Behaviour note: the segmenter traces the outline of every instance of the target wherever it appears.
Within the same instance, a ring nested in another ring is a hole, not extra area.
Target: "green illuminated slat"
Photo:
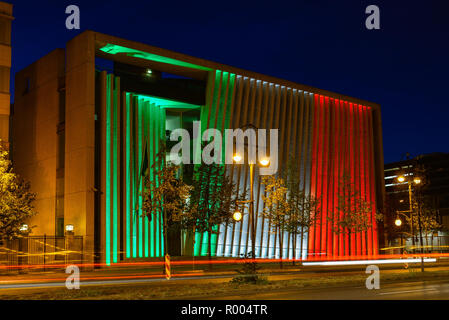
[[[151,114],[151,109],[150,110],[150,134],[149,138],[150,158],[150,177],[153,182],[155,178],[154,171],[154,167],[153,169],[152,165],[154,162],[155,153],[154,148],[154,140],[155,142],[154,131],[155,120],[154,118]],[[151,238],[152,242],[151,244],[150,253],[151,257],[155,257],[156,235],[156,226],[155,222],[156,218],[155,216],[152,216],[151,223]],[[150,108],[152,108],[151,104]]]
[[[130,259],[131,253],[131,246],[130,223],[130,213],[131,209],[130,198],[131,197],[130,190],[131,181],[130,172],[130,147],[131,149],[130,142],[131,128],[130,117],[130,108],[129,101],[130,97],[128,93],[126,95],[126,144],[126,169],[125,167],[126,173],[126,257]]]
[[[162,138],[163,139],[165,140],[166,126],[166,112],[163,108],[159,108],[160,119],[159,124],[160,122],[159,138],[159,142]],[[161,241],[162,246],[165,242],[164,241],[164,236],[162,232]],[[161,251],[164,252],[164,250]]]
[[[111,103],[110,99],[111,89],[110,83],[111,79],[111,75],[107,75],[106,82],[106,133],[106,162],[105,166],[106,174],[106,185],[105,196],[106,200],[105,207],[105,228],[106,232],[105,236],[105,261],[108,266],[111,262],[110,257],[111,244],[110,223],[111,205],[110,201],[111,187],[111,176],[110,178],[111,168],[110,166],[111,162],[111,139],[110,135],[111,129]]]
[[[142,114],[141,101],[139,101],[138,116],[138,172],[139,176],[138,177],[138,186],[139,194],[138,192],[139,213],[138,217],[139,223],[139,257],[143,257],[143,234],[142,211],[141,209],[142,205],[142,179],[141,175],[142,161],[142,119]]]
[[[200,248],[201,234],[197,232],[196,232],[194,236],[195,236],[195,241],[194,252],[194,256],[199,256],[200,254]]]
[[[202,242],[201,252],[201,256],[205,256],[207,255],[208,247],[208,232],[204,232]]]
[[[116,263],[118,262],[118,254],[117,256],[118,248],[118,239],[117,235],[118,231],[118,172],[118,124],[117,126],[118,118],[118,94],[116,89],[114,89],[113,92],[113,149],[112,147],[113,153],[113,209],[113,262]],[[117,88],[117,84],[118,78],[115,78],[115,83]]]
[[[147,152],[148,142],[148,111],[149,107],[148,103],[145,104],[144,115],[144,121],[145,143],[144,151]],[[144,217],[145,225],[145,257],[149,257],[149,232],[148,219]],[[148,157],[146,161],[149,161]]]
[[[162,256],[164,251],[162,238],[161,233],[162,235],[163,231],[161,227],[162,218],[160,213],[155,217],[156,221],[156,256]],[[152,115],[154,116],[155,120],[155,124],[156,150],[155,148],[156,156],[159,152],[159,130],[160,124],[161,118],[160,120],[158,109],[160,109],[156,106],[150,110],[152,110]],[[158,187],[159,185],[158,177],[156,183]],[[160,169],[159,165],[158,167],[158,171]],[[150,103],[154,104],[154,101]]]
[[[197,65],[183,61],[154,54],[113,44],[107,44],[103,47],[99,49],[105,53],[112,54],[125,54],[128,56],[158,62],[180,66],[185,67],[201,70],[210,71],[211,69],[203,66]]]
[[[133,126],[132,124],[133,132],[133,144],[132,148],[133,160],[133,173],[132,175],[133,179],[132,183],[133,187],[133,195],[132,193],[133,201],[133,257],[136,258],[137,256],[137,218],[138,212],[136,209],[136,203],[138,199],[137,178],[138,165],[137,164],[138,159],[136,149],[138,133],[138,112],[137,114],[138,106],[138,100],[133,96]]]

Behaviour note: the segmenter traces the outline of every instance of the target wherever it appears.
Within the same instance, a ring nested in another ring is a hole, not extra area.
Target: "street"
[[[92,292],[98,298],[177,299],[185,299],[266,300],[382,300],[449,299],[448,266],[441,262],[428,267],[425,274],[411,270],[403,269],[403,265],[383,266],[380,279],[380,289],[368,290],[365,286],[366,277],[365,266],[327,267],[297,267],[283,270],[264,269],[267,282],[259,285],[247,285],[240,286],[232,285],[231,281],[236,274],[229,268],[210,270],[198,270],[189,273],[188,270],[180,270],[169,281],[157,270],[129,268],[106,269],[82,272],[80,276],[80,290],[66,290],[67,273],[59,271],[21,274],[0,276],[0,299],[45,299],[55,294],[55,298],[75,298],[92,297]]]
[[[313,288],[315,289],[306,288],[273,292],[260,292],[249,295],[243,295],[221,296],[218,299],[229,300],[244,300],[248,299],[261,300],[421,300],[425,299],[434,300],[445,300],[449,299],[449,280],[446,282],[420,282],[398,283],[381,285],[380,290],[367,290],[364,286],[333,288]],[[210,297],[210,299],[217,299],[216,297]]]

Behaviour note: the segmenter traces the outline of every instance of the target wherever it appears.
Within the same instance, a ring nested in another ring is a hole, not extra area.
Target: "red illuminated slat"
[[[370,159],[371,163],[370,168],[370,181],[371,197],[371,201],[373,204],[372,220],[373,228],[372,232],[373,238],[373,253],[378,255],[378,244],[377,225],[375,217],[376,204],[375,191],[374,166],[373,135],[373,118],[372,120],[373,115],[372,110],[369,114],[369,127],[370,137],[369,141],[370,145]]]
[[[354,144],[355,146],[354,139],[355,134],[354,125],[354,112],[353,103],[349,102],[350,112],[350,151],[349,155],[350,159],[350,166],[349,168],[351,185],[355,185],[355,151]],[[351,230],[350,239],[350,254],[352,255],[356,255],[356,247],[354,230]],[[351,200],[350,199],[352,208],[354,204],[354,203],[352,199]]]
[[[354,165],[355,172],[354,177],[354,190],[359,193],[360,191],[360,160],[362,156],[360,146],[360,118],[359,105],[355,104],[353,105],[354,117],[354,121],[355,119],[354,126],[354,156],[355,160]],[[355,239],[356,241],[355,245],[356,255],[362,255],[361,248],[361,233],[357,232],[355,235]],[[357,194],[357,197],[361,195]],[[360,208],[355,208],[358,209]]]
[[[365,137],[366,154],[365,163],[365,191],[366,199],[372,206],[370,195],[370,178],[369,180],[370,174],[369,172],[370,168],[370,158],[371,154],[369,150],[370,141],[369,126],[369,120],[368,116],[369,112],[370,112],[368,108],[364,106],[365,133],[364,137]],[[374,228],[370,227],[367,233],[367,254],[372,256],[373,252],[373,244],[372,237],[373,229]]]
[[[344,161],[346,153],[345,147],[346,143],[345,132],[346,125],[345,118],[345,108],[344,101],[339,100],[339,105],[340,124],[339,137],[339,174],[338,176],[336,197],[338,201],[338,195],[340,191],[340,183],[344,170]],[[343,234],[338,234],[339,249],[339,253],[338,251],[339,256],[345,256],[344,238]],[[340,219],[342,216],[341,212],[338,212]]]
[[[323,207],[323,202],[324,202],[322,190],[323,182],[323,176],[322,178],[323,170],[323,124],[324,120],[323,107],[323,103],[324,97],[320,95],[319,98],[319,103],[317,109],[319,109],[319,117],[318,122],[319,120],[318,137],[318,158],[317,181],[317,195],[320,200],[322,210],[321,211],[321,215],[319,223],[319,226],[316,231],[316,243],[315,247],[318,254],[321,259],[322,257],[321,242],[322,228],[324,216]]]
[[[346,119],[345,126],[345,153],[343,174],[349,174],[350,164],[350,154],[351,150],[350,149],[351,145],[350,141],[351,137],[351,129],[350,125],[351,121],[351,113],[349,108],[349,104],[346,100],[345,103],[345,121]],[[349,240],[349,236],[346,232],[344,235],[344,255],[348,256],[350,255]],[[343,219],[344,215],[344,212],[341,212],[341,216]]]
[[[321,237],[320,250],[322,256],[328,256],[327,247],[327,228],[328,206],[328,195],[327,191],[328,179],[327,171],[328,165],[328,133],[327,135],[328,127],[328,115],[329,111],[328,104],[328,97],[321,96],[321,108],[323,117],[322,118],[322,128],[321,132],[322,138],[322,155],[321,180],[322,200],[323,210],[321,226]]]
[[[330,217],[333,211],[332,204],[333,204],[332,197],[333,190],[332,186],[333,178],[333,174],[334,148],[332,140],[333,140],[334,125],[333,121],[334,121],[333,113],[335,112],[333,105],[333,99],[326,99],[326,111],[328,114],[329,119],[327,127],[327,148],[328,152],[327,161],[327,188],[326,192],[327,204],[327,217]],[[333,254],[333,238],[330,220],[326,219],[326,231],[327,250],[326,248],[328,258],[331,258]]]
[[[317,171],[317,135],[318,130],[317,117],[318,95],[314,95],[314,107],[309,108],[314,111],[313,112],[312,148],[311,163],[311,195],[315,197],[317,196],[316,188],[317,182],[316,184],[317,175],[316,171]],[[309,229],[308,244],[308,254],[310,258],[315,256],[315,237],[316,221]]]
[[[340,160],[340,141],[341,137],[340,135],[339,114],[340,116],[339,100],[335,98],[333,107],[334,109],[334,124],[335,126],[332,132],[334,146],[333,148],[334,152],[332,161],[333,165],[333,172],[332,176],[333,178],[332,185],[333,187],[331,196],[333,197],[332,208],[333,214],[335,214],[338,200],[338,185],[339,177],[338,179]],[[333,244],[332,248],[333,257],[335,257],[339,254],[338,245],[338,235],[333,232],[332,240]],[[332,217],[335,219],[335,216]],[[332,224],[330,227],[332,228]]]
[[[365,134],[366,128],[364,120],[364,113],[363,106],[359,104],[359,108],[360,137],[359,141],[360,145],[360,156],[361,154],[360,163],[360,186],[359,188],[362,200],[366,200],[365,187],[365,169],[366,149],[363,145],[366,143],[366,139]],[[361,254],[366,255],[366,234],[368,230],[361,233]]]

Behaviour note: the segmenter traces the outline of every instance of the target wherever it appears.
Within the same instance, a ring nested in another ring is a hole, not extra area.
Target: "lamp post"
[[[248,203],[249,207],[251,236],[252,254],[252,258],[255,259],[255,226],[254,219],[255,221],[254,212],[254,164],[250,162],[249,166],[250,170],[250,199],[243,201],[237,201],[237,204],[244,204]],[[235,221],[240,221],[241,217],[241,212],[236,210],[233,217]],[[264,159],[260,161],[260,165],[265,166],[269,165],[269,159]],[[235,162],[237,158],[241,162],[241,156],[236,154],[234,157]],[[240,219],[236,219],[237,216],[238,218],[240,213]]]
[[[406,214],[404,213],[409,213],[409,211],[396,211],[396,215],[395,224],[398,228],[402,226],[402,221],[399,216],[399,215],[403,215],[404,217],[408,218]],[[414,232],[412,226],[411,227],[410,233],[413,239],[414,236]],[[403,232],[401,232],[401,247],[402,245],[402,236]],[[412,218],[410,215],[410,220],[411,222]]]
[[[408,168],[407,178],[403,175],[399,175],[397,178],[398,182],[402,183],[406,181],[408,185],[409,203],[410,221],[412,233],[412,243],[414,248],[415,246],[414,236],[413,221],[413,209],[412,194],[413,196],[412,189],[412,184],[415,184],[417,186],[421,184],[421,178],[414,175],[412,180],[411,175],[411,171],[409,163]],[[424,272],[423,249],[422,227],[421,220],[420,207],[418,203],[418,208],[417,212],[419,233],[420,238],[421,254],[421,271]],[[411,154],[406,153],[407,159],[408,161]]]
[[[255,259],[255,226],[254,219],[255,221],[254,212],[254,173],[254,169],[255,163],[248,162],[249,166],[250,176],[250,199],[246,201],[240,201],[237,203],[249,203],[250,224],[251,234],[252,254],[252,258]],[[259,165],[265,167],[269,165],[270,161],[268,157],[265,157],[259,161]],[[234,162],[238,164],[243,160],[243,156],[237,153],[233,157]],[[241,129],[248,127],[256,129],[258,128],[253,125],[249,124],[242,127]],[[257,145],[256,148],[257,151]]]

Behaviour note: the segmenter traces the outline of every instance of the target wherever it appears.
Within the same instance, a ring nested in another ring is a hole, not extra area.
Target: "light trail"
[[[317,256],[319,257],[309,257],[306,259],[255,259],[258,264],[278,263],[281,262],[288,263],[295,262],[303,264],[304,266],[308,265],[312,262],[353,261],[365,260],[373,262],[378,260],[399,259],[401,260],[406,259],[432,258],[436,259],[449,257],[449,253],[426,253],[422,254],[418,253],[412,254],[393,254],[349,256],[331,257]],[[44,265],[40,264],[27,264],[5,265],[0,265],[0,270],[31,269],[35,270],[44,269],[52,269],[65,268],[70,265],[75,265],[81,268],[105,268],[110,269],[124,267],[155,267],[164,265],[164,261],[129,262],[123,262],[110,265],[103,263],[76,263],[76,262],[64,264],[48,264]],[[171,266],[187,266],[206,265],[235,264],[241,264],[252,261],[252,259],[244,259],[231,258],[227,259],[207,260],[171,260]]]
[[[423,259],[419,258],[411,259],[401,259],[379,260],[365,260],[343,261],[334,261],[312,262],[303,262],[302,265],[307,266],[336,266],[355,265],[378,264],[396,264],[415,263],[419,263],[422,261],[426,263],[432,262],[436,262],[436,258],[425,258]]]
[[[142,279],[135,279],[133,278],[129,279],[117,277],[119,279],[109,279],[101,277],[102,280],[97,280],[81,281],[80,286],[107,285],[112,285],[135,284],[141,283],[162,282],[167,282],[164,276],[159,275],[158,277],[150,277]],[[0,285],[0,289],[21,289],[34,288],[57,287],[66,287],[65,282],[66,278],[62,279],[57,279],[63,282],[52,282],[32,283],[12,284]],[[192,277],[180,274],[171,276],[176,278],[175,281],[179,281],[192,280]],[[198,278],[207,280],[208,279],[226,278],[230,275],[219,275],[215,276],[206,276],[196,277]],[[88,278],[82,278],[85,279],[90,279]]]

